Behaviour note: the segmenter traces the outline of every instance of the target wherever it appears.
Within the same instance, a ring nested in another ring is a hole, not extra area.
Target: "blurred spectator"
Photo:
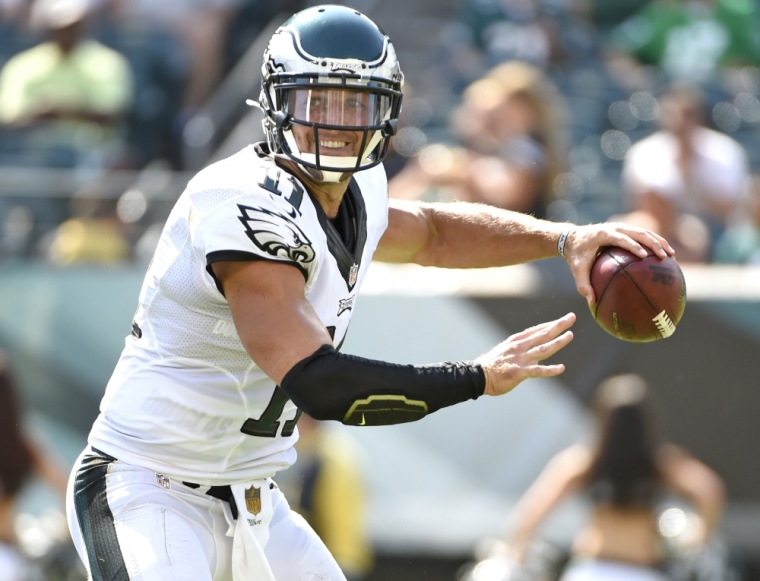
[[[728,136],[703,126],[704,103],[700,89],[691,85],[678,84],[671,87],[660,99],[659,119],[661,130],[633,145],[625,158],[622,177],[624,188],[629,198],[629,207],[636,211],[623,219],[627,221],[651,225],[655,231],[666,237],[676,250],[680,260],[688,262],[704,262],[710,259],[711,246],[733,216],[749,176],[747,156],[741,145]]]
[[[483,52],[489,66],[511,60],[520,60],[545,69],[549,64],[585,59],[594,54],[596,46],[596,30],[576,7],[576,2],[565,0],[466,0],[463,4],[461,19],[471,32],[473,44]]]
[[[589,19],[598,27],[602,30],[608,30],[612,27],[621,23],[636,12],[648,4],[649,0],[582,0],[582,4],[584,8],[589,14]]]
[[[554,180],[564,169],[566,150],[564,106],[560,93],[539,69],[525,63],[515,61],[496,66],[483,78],[470,85],[465,92],[462,105],[452,114],[453,129],[463,146],[451,147],[435,144],[423,149],[416,161],[409,164],[390,184],[391,196],[401,198],[451,198],[473,202],[479,202],[544,217],[551,199]]]
[[[571,494],[585,492],[592,502],[589,523],[575,536],[569,564],[561,577],[562,581],[600,581],[604,580],[663,581],[669,578],[660,569],[666,557],[656,516],[656,505],[665,499],[664,493],[675,493],[691,503],[698,519],[691,527],[686,527],[681,542],[699,549],[709,543],[718,525],[724,502],[724,488],[720,477],[700,461],[676,446],[657,443],[647,400],[647,389],[642,377],[628,374],[609,378],[600,385],[597,396],[600,425],[597,440],[593,447],[573,446],[553,458],[516,506],[509,544],[518,562],[523,559],[533,536],[542,522],[559,502]]]
[[[332,430],[303,413],[298,423],[299,439],[296,445],[298,459],[296,464],[278,475],[277,481],[293,509],[304,517],[323,541],[340,566],[348,581],[357,581],[366,576],[372,565],[372,555],[368,537],[366,518],[366,498],[360,470],[360,458],[356,443],[343,431]]]
[[[93,219],[71,218],[62,223],[57,229],[48,253],[49,260],[55,264],[65,266],[80,262],[117,263],[126,260],[129,256],[129,249],[126,241],[112,221],[104,219]]]
[[[203,105],[221,80],[224,67],[225,34],[231,19],[240,0],[110,0],[110,8],[120,18],[126,22],[149,22],[154,26],[159,26],[172,32],[180,41],[189,57],[189,76],[185,91],[182,117],[187,120],[195,110]]]
[[[51,165],[105,167],[122,154],[123,140],[119,133],[120,123],[132,97],[132,76],[130,68],[123,56],[95,41],[84,38],[88,14],[88,0],[36,0],[31,9],[31,21],[34,27],[44,31],[51,39],[21,53],[8,61],[0,73],[0,122],[11,128],[25,128],[24,148],[46,150],[51,154],[47,161]]]
[[[59,266],[69,266],[76,263],[92,263],[113,264],[127,260],[130,256],[130,244],[124,232],[125,225],[118,217],[116,201],[102,198],[97,183],[93,183],[83,190],[75,194],[69,203],[71,217],[49,232],[47,239],[42,241],[42,249],[48,260]]]
[[[17,22],[21,19],[26,7],[26,3],[25,0],[0,0],[0,22]]]
[[[756,34],[757,16],[753,0],[655,0],[649,3],[614,30],[612,36],[612,47],[616,50],[613,59],[620,80],[625,84],[632,78],[631,69],[634,63],[659,67],[671,78],[703,82],[712,80],[719,69],[748,65],[757,65],[760,61],[760,51]],[[626,63],[625,59],[633,60]]]
[[[735,224],[731,225],[718,240],[715,247],[714,262],[719,263],[745,264],[760,265],[760,176],[753,176],[746,201],[746,212],[740,212],[740,217]]]
[[[260,33],[276,16],[294,14],[310,5],[308,0],[236,0],[233,15],[225,32],[225,59],[224,72],[229,71],[250,47]]]
[[[27,581],[29,573],[29,565],[17,548],[14,530],[14,507],[16,499],[24,487],[34,475],[39,476],[56,489],[64,496],[67,482],[65,474],[29,439],[25,436],[21,427],[21,418],[5,354],[0,350],[0,578],[4,581]]]

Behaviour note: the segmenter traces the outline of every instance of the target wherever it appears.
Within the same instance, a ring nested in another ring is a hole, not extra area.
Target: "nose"
[[[327,108],[320,113],[320,122],[325,124],[341,126],[345,124],[343,116],[342,108],[335,104],[331,104]]]

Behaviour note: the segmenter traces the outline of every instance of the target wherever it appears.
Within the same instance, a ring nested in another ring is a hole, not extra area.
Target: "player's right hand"
[[[476,359],[483,369],[486,377],[485,395],[501,395],[510,391],[525,379],[531,377],[551,377],[561,374],[565,368],[563,364],[543,365],[538,363],[555,354],[572,340],[573,334],[569,330],[576,318],[574,313],[570,313],[558,319],[540,324],[513,335]]]
[[[652,231],[622,223],[609,222],[574,227],[568,238],[565,247],[566,259],[576,282],[576,287],[578,291],[587,301],[592,306],[597,300],[590,282],[590,273],[601,248],[605,246],[618,246],[641,258],[647,255],[647,248],[651,249],[661,260],[669,256],[674,256],[674,250],[663,237]]]

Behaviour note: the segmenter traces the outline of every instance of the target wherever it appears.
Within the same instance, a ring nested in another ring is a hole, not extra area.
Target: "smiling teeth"
[[[329,141],[320,141],[319,145],[321,146],[319,147],[338,149],[345,147],[347,144],[347,142]]]

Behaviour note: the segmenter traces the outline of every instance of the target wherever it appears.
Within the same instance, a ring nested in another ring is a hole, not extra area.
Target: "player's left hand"
[[[600,249],[605,246],[618,246],[642,258],[646,256],[648,247],[657,256],[662,259],[675,254],[674,250],[663,237],[649,230],[627,224],[611,222],[578,226],[571,231],[565,245],[565,256],[575,280],[577,291],[592,305],[596,300],[593,289],[590,283],[590,272]]]
[[[493,396],[502,395],[510,391],[528,377],[551,377],[561,374],[565,368],[563,364],[546,365],[539,363],[552,356],[568,344],[574,338],[570,328],[576,319],[575,313],[569,313],[559,319],[539,324],[512,335],[479,357],[475,361],[482,366],[486,379],[485,394]]]

